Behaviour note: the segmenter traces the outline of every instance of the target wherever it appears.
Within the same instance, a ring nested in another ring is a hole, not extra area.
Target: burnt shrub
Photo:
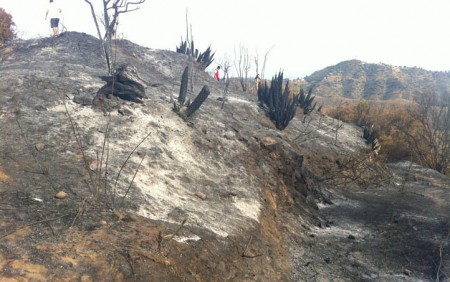
[[[6,12],[3,8],[0,8],[0,46],[2,46],[6,41],[14,39],[15,35],[14,28],[14,24],[12,20],[12,16]]]

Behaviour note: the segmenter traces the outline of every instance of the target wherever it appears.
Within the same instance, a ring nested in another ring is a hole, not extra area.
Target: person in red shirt
[[[214,77],[218,80],[220,80],[219,73],[219,71],[221,67],[220,66],[216,66],[218,67],[216,68]]]

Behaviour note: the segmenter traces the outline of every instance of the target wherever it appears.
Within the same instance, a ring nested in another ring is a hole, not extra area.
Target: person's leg
[[[56,21],[55,31],[54,32],[56,37],[59,33],[59,18],[57,18]]]
[[[51,26],[53,34],[53,36],[57,36],[59,32],[58,27],[59,23],[59,19],[57,18],[52,18],[51,21]]]
[[[56,19],[52,18],[50,19],[50,23],[52,31],[52,36],[55,36],[55,20]]]

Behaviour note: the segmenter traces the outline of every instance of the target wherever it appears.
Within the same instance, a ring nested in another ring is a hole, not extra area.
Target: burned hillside
[[[1,149],[0,154],[0,277],[13,280],[154,281],[280,281],[381,280],[388,281],[448,279],[450,259],[448,255],[449,179],[411,165],[384,164],[378,160],[364,140],[362,128],[340,122],[313,111],[306,118],[300,110],[283,130],[278,130],[260,106],[257,97],[248,93],[233,91],[224,96],[224,85],[190,62],[188,56],[169,51],[145,48],[123,39],[113,44],[116,66],[132,65],[141,80],[136,101],[113,95],[102,97],[110,106],[103,108],[95,107],[95,99],[108,80],[99,41],[86,34],[70,32],[57,37],[13,42],[0,48]],[[191,64],[193,89],[186,92],[192,102],[206,84],[210,94],[188,120],[174,111],[174,102],[179,95],[183,70]]]

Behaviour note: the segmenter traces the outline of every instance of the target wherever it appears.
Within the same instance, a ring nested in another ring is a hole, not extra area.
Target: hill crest
[[[309,87],[313,87],[315,95],[326,97],[340,97],[353,99],[380,100],[402,99],[411,100],[417,95],[421,93],[434,93],[439,97],[450,97],[450,72],[427,71],[421,68],[413,67],[403,67],[381,64],[366,63],[359,60],[349,60],[324,68],[304,78]]]

